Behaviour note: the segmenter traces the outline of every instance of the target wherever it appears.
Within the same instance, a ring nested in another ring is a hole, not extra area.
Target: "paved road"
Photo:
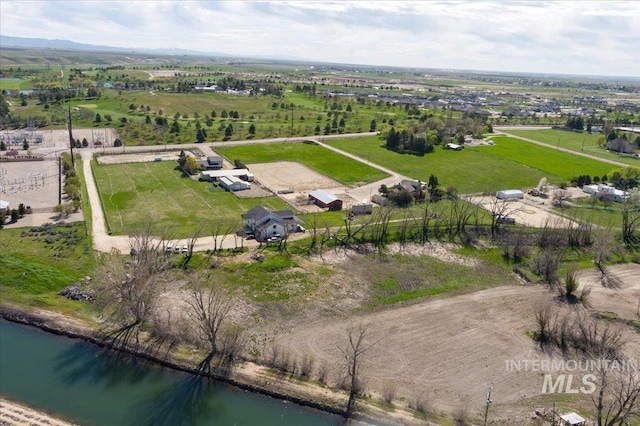
[[[508,130],[528,130],[531,128],[510,126],[508,127],[494,127],[494,132],[500,134],[522,140],[542,146],[564,152],[598,161],[609,164],[621,167],[628,167],[628,164],[595,156],[589,154],[555,146],[535,140],[516,135],[508,132]],[[541,129],[541,127],[535,127],[535,129]]]

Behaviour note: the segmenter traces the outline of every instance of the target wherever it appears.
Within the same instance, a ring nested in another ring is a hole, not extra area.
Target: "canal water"
[[[205,379],[159,367],[138,359],[111,351],[107,351],[89,343],[50,334],[37,329],[0,320],[0,395],[15,401],[82,425],[177,425],[338,425],[344,423],[343,419],[312,409],[245,391]]]

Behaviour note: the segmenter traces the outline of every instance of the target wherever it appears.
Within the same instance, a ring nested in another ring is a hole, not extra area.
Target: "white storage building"
[[[512,200],[523,199],[524,197],[524,192],[520,190],[502,190],[496,192],[496,196],[498,199],[505,200]]]

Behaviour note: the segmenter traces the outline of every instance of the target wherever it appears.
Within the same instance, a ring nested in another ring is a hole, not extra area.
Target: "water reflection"
[[[68,386],[82,382],[106,388],[112,388],[124,385],[130,386],[145,381],[155,382],[156,386],[147,389],[142,400],[134,405],[126,417],[131,420],[130,425],[183,425],[194,424],[199,415],[203,414],[210,418],[216,418],[225,408],[213,396],[220,389],[220,385],[206,378],[185,374],[178,374],[168,383],[161,369],[149,361],[118,351],[103,348],[99,350],[85,343],[75,343],[56,357],[56,369],[58,377]]]

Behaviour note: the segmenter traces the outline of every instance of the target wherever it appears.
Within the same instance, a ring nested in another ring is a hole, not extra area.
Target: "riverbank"
[[[0,397],[0,425],[5,426],[73,426],[73,424],[56,418],[48,414]]]
[[[170,353],[163,353],[162,357],[152,355],[142,350],[137,350],[129,346],[114,348],[111,342],[102,338],[98,328],[58,313],[40,310],[29,313],[14,307],[0,306],[0,314],[6,320],[38,328],[51,333],[86,341],[107,349],[115,349],[159,365],[178,371],[209,377],[237,388],[279,399],[344,417],[344,409],[348,396],[347,392],[331,389],[310,380],[305,380],[281,373],[246,360],[241,362],[227,375],[216,373],[205,373],[196,367],[197,363],[193,357],[180,356],[175,350]],[[361,404],[365,414],[359,413],[354,418],[368,424],[392,425],[426,424],[403,410],[388,412],[372,404]]]

